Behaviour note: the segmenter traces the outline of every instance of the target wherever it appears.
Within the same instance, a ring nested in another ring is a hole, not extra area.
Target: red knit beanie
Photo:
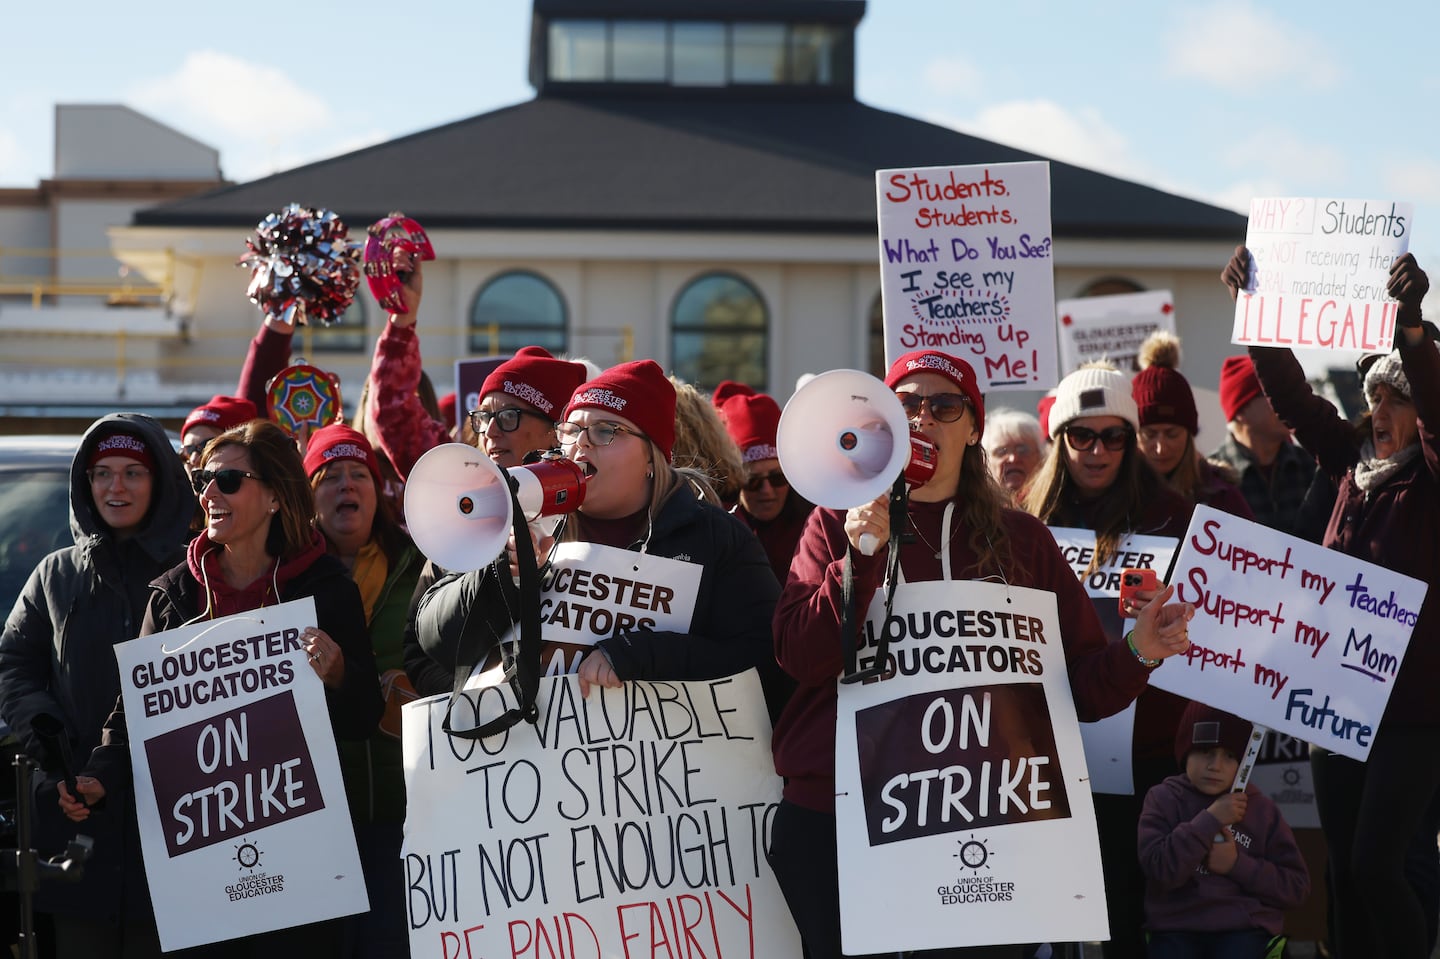
[[[1053,391],[1037,400],[1037,415],[1040,425],[1042,436],[1046,437],[1050,436],[1049,427],[1049,418],[1050,412],[1056,401],[1056,396]]]
[[[712,403],[717,409],[723,406],[729,398],[739,395],[756,395],[756,391],[747,385],[730,380],[723,380],[715,389],[712,395]]]
[[[1193,435],[1199,432],[1198,415],[1193,394],[1187,380],[1179,371],[1163,366],[1151,365],[1140,371],[1132,381],[1132,394],[1138,407],[1139,427],[1155,424],[1176,424],[1185,428]]]
[[[441,420],[447,427],[454,426],[456,422],[457,394],[453,390],[438,398],[437,406],[441,415]]]
[[[729,434],[741,451],[743,462],[747,464],[761,460],[778,458],[776,440],[781,411],[775,400],[768,395],[754,393],[750,394],[732,394],[719,408],[719,414]]]
[[[153,470],[155,464],[153,454],[140,436],[127,432],[115,431],[102,436],[88,458],[87,468],[93,468],[99,460],[109,457],[119,456],[131,459],[144,466]]]
[[[1236,415],[1245,405],[1263,393],[1253,362],[1248,355],[1227,357],[1223,362],[1219,382],[1219,395],[1223,413],[1227,422],[1234,420]]]
[[[1224,747],[1238,759],[1243,758],[1252,730],[1252,723],[1227,712],[1205,704],[1191,701],[1182,715],[1177,730],[1175,744],[1175,755],[1178,762],[1183,769],[1189,752],[1195,749],[1207,750],[1216,746]]]
[[[540,346],[528,346],[522,348],[510,359],[500,365],[488,375],[482,385],[480,393],[481,398],[492,392],[501,392],[528,403],[553,420],[557,420],[576,389],[584,382],[587,372],[582,364],[559,360]]]
[[[579,409],[592,408],[610,411],[630,420],[661,449],[668,461],[674,445],[676,397],[675,389],[658,364],[648,359],[619,364],[605,371],[599,376],[577,388],[566,409],[566,416]]]
[[[310,436],[303,459],[304,469],[307,477],[312,478],[321,469],[331,463],[343,460],[351,460],[363,463],[372,475],[378,490],[382,485],[378,461],[371,444],[362,433],[344,424],[332,424],[316,431]]]
[[[257,408],[250,400],[239,397],[223,395],[217,395],[205,404],[193,410],[186,419],[181,429],[181,437],[194,426],[210,427],[222,432],[245,423],[258,417]]]
[[[973,368],[963,359],[936,350],[922,350],[903,354],[892,364],[885,378],[886,385],[892,389],[906,376],[917,373],[929,372],[938,374],[952,382],[971,404],[974,416],[977,439],[983,435],[984,421],[984,405]]]

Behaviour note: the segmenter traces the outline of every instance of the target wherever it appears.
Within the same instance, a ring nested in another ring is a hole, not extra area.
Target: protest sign
[[[1294,737],[1270,731],[1265,738],[1255,765],[1251,772],[1249,781],[1276,803],[1287,824],[1294,828],[1320,828],[1320,824],[1309,757],[1309,743]]]
[[[1252,199],[1246,241],[1252,260],[1248,281],[1237,297],[1232,335],[1234,344],[1298,347],[1342,351],[1389,352],[1392,348],[1398,304],[1386,293],[1389,268],[1409,249],[1414,204],[1388,201],[1293,197]]]
[[[880,170],[876,172],[886,363],[911,350],[933,348],[967,359],[975,369],[982,390],[1047,389],[1057,383],[1049,172],[1047,161],[983,165]]]
[[[1107,360],[1127,374],[1135,370],[1140,346],[1146,337],[1157,330],[1176,331],[1173,298],[1170,291],[1148,291],[1142,292],[1062,300],[1056,303],[1061,373],[1068,373],[1088,361]]]
[[[404,857],[412,957],[505,956],[514,959],[628,959],[693,956],[733,959],[800,955],[798,934],[764,856],[768,826],[781,791],[770,755],[770,724],[754,670],[737,676],[702,682],[627,682],[617,689],[595,688],[583,699],[573,675],[542,681],[535,724],[521,723],[494,737],[476,741],[451,738],[440,729],[446,701],[439,697],[406,705],[403,745],[408,803]],[[478,715],[493,709],[484,698],[510,698],[503,685],[465,692],[457,708]]]
[[[1221,708],[1258,724],[1363,762],[1367,757],[1427,589],[1426,583],[1209,507],[1197,506],[1174,568],[1178,599],[1196,604],[1196,615],[1189,624],[1190,650],[1167,660],[1151,674],[1150,685]]]
[[[478,409],[483,395],[481,390],[490,373],[512,357],[509,356],[488,356],[455,360],[454,370],[455,384],[457,398],[455,427],[463,430],[463,425],[468,416],[469,411]]]
[[[309,664],[299,635],[316,621],[313,599],[306,598],[143,637],[117,646],[144,862],[162,947],[167,951],[363,912],[367,900],[323,686]]]
[[[1097,547],[1094,530],[1055,527],[1050,529],[1064,557],[1091,598],[1109,642],[1121,642],[1134,621],[1121,618],[1118,605],[1121,572],[1127,568],[1152,569],[1163,582],[1179,543],[1174,538],[1139,535],[1132,535],[1123,540],[1113,557],[1093,570],[1089,569]],[[1132,750],[1135,704],[1131,703],[1125,710],[1098,721],[1080,723],[1093,792],[1129,795],[1134,793]]]
[[[836,732],[836,804],[842,943],[848,955],[1031,941],[1107,939],[1106,907],[1094,817],[1053,592],[976,581],[937,581],[896,586],[888,667],[883,678],[840,686]],[[870,665],[883,624],[884,598],[877,594],[870,608],[860,666]]]

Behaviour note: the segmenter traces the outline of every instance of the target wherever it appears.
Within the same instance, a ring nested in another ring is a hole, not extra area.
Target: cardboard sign
[[[1302,740],[1272,731],[1266,735],[1249,781],[1275,802],[1286,822],[1292,829],[1321,827],[1315,800],[1315,791],[1309,757],[1309,744]]]
[[[842,941],[848,955],[1035,941],[1108,939],[1104,886],[1084,753],[1080,741],[1053,593],[968,580],[899,584],[895,590],[890,668],[884,678],[858,685],[840,684],[836,734],[836,802]],[[860,666],[868,665],[883,624],[883,595],[871,604]]]
[[[323,688],[298,638],[303,629],[316,623],[313,599],[307,598],[147,636],[116,646],[128,729],[142,849],[162,947],[169,951],[362,912],[369,908]]]
[[[1128,568],[1154,569],[1163,582],[1179,543],[1174,538],[1137,535],[1128,536],[1108,563],[1092,572],[1087,572],[1096,548],[1096,534],[1091,530],[1057,527],[1050,529],[1063,555],[1091,598],[1109,642],[1121,642],[1134,622],[1120,616],[1118,605],[1121,570]],[[1131,758],[1136,704],[1132,703],[1125,710],[1098,721],[1080,723],[1087,761],[1092,775],[1091,788],[1096,793],[1131,795],[1135,792]]]
[[[1172,293],[1166,290],[1060,300],[1056,305],[1059,333],[1060,369],[1063,374],[1076,370],[1082,363],[1106,359],[1128,375],[1136,369],[1139,349],[1145,338],[1157,330],[1175,331],[1175,317]]]
[[[1252,258],[1249,280],[1236,299],[1232,343],[1346,351],[1391,352],[1398,304],[1387,295],[1388,270],[1408,250],[1413,222],[1413,204],[1390,201],[1316,198],[1265,198],[1252,200],[1246,242]]]
[[[1271,729],[1364,762],[1367,757],[1427,589],[1426,583],[1209,507],[1196,507],[1172,576],[1180,600],[1194,603],[1197,611],[1188,628],[1192,646],[1186,654],[1170,657],[1151,674],[1150,685],[1220,708]]]
[[[1045,390],[1057,383],[1049,172],[1047,161],[983,165],[880,170],[876,172],[885,341],[887,366],[907,351],[934,348],[966,359],[975,369],[982,391],[1012,389]]]
[[[582,699],[576,678],[567,675],[542,681],[538,698],[539,720],[482,741],[451,739],[440,728],[446,700],[439,697],[406,705],[403,746],[408,802],[404,859],[412,957],[442,959],[464,956],[588,959],[799,956],[799,938],[764,854],[768,826],[781,792],[770,754],[771,731],[756,672],[705,682],[627,682],[619,689],[596,689]],[[479,714],[493,709],[481,698],[510,696],[507,687],[466,692],[464,708]]]

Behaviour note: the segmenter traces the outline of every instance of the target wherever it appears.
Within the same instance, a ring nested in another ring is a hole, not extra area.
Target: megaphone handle
[[[875,534],[868,532],[860,534],[859,541],[859,551],[866,556],[873,556],[879,547],[879,539]]]

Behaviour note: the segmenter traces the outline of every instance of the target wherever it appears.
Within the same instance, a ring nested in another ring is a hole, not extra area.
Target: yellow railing
[[[27,295],[37,310],[47,297],[74,296],[103,298],[109,305],[151,305],[168,302],[175,294],[177,265],[183,264],[196,270],[196,283],[202,262],[197,258],[179,254],[170,249],[151,251],[142,255],[163,262],[162,278],[157,282],[135,282],[129,278],[129,269],[117,262],[113,251],[106,249],[70,249],[7,247],[0,246],[0,296]],[[59,267],[87,260],[109,261],[106,266],[115,265],[118,277],[71,275]],[[7,270],[7,261],[25,260],[43,263],[44,270]]]

